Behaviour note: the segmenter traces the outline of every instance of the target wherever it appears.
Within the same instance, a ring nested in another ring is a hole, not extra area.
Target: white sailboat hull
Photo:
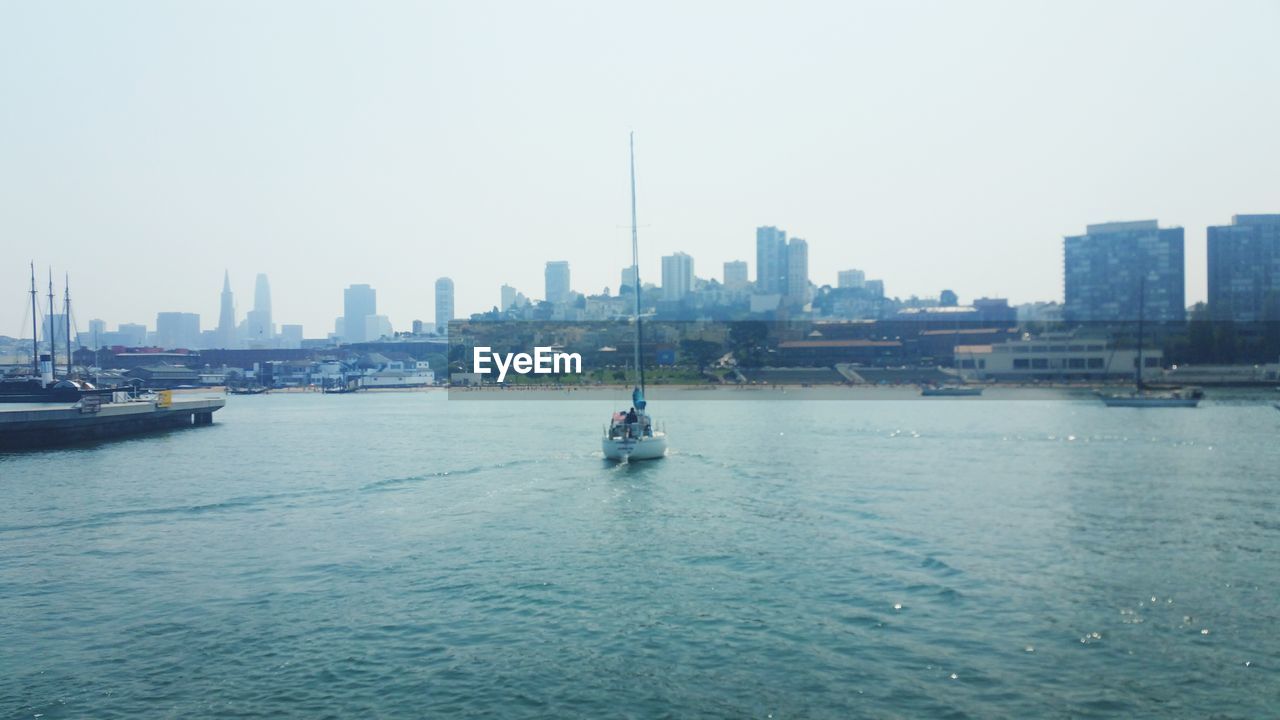
[[[664,432],[655,432],[651,437],[629,438],[603,438],[602,447],[605,458],[609,460],[620,461],[633,461],[655,459],[665,456],[667,449],[667,439]]]

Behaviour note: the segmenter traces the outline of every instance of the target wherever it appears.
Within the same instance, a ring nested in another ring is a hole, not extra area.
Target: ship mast
[[[634,347],[634,359],[638,374],[640,395],[642,402],[645,383],[641,347],[642,330],[641,325],[641,284],[639,276],[638,259],[638,237],[636,199],[636,189],[634,147],[634,132],[630,132],[630,171],[631,193],[631,212],[632,218],[631,227],[633,258],[633,275],[635,310],[635,323],[636,333]]]
[[[34,268],[33,260],[30,264],[31,274],[31,290],[30,288],[33,336],[32,340],[33,344],[33,354],[32,358],[33,368],[33,372],[36,377],[40,376],[39,362],[37,293],[35,281]]]
[[[49,311],[47,324],[48,328],[47,334],[50,347],[50,359],[56,379],[56,329],[54,323],[54,296],[51,269],[49,270],[48,293],[48,305]]]
[[[1145,275],[1140,279],[1139,302],[1138,329],[1138,339],[1135,374],[1135,383],[1136,389],[1140,392],[1143,388],[1143,348],[1145,301]]]
[[[72,366],[73,362],[72,355],[71,332],[71,303],[69,293],[69,274],[64,277],[64,303],[67,362],[67,372],[66,376],[69,380],[72,375]]]

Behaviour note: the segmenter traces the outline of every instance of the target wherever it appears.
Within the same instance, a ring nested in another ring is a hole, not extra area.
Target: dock
[[[120,437],[161,430],[213,424],[213,413],[226,405],[226,394],[222,388],[189,390],[167,390],[137,399],[120,392],[107,403],[95,397],[87,397],[76,403],[25,403],[0,404],[0,450],[20,450],[55,446]]]

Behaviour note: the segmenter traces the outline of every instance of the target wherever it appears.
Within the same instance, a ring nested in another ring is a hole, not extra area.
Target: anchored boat
[[[1178,388],[1162,391],[1154,391],[1145,386],[1143,375],[1144,366],[1143,355],[1145,296],[1145,275],[1140,281],[1137,350],[1135,369],[1135,388],[1131,393],[1118,395],[1100,395],[1106,407],[1149,408],[1196,408],[1203,397],[1203,392],[1197,388]]]

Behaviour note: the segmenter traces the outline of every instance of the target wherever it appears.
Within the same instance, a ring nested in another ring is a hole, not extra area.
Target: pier
[[[0,405],[0,449],[16,450],[55,446],[124,436],[160,430],[209,425],[213,423],[213,413],[226,405],[225,393],[220,390],[162,391],[152,398],[123,400],[98,404],[87,398],[74,404],[58,403]]]

